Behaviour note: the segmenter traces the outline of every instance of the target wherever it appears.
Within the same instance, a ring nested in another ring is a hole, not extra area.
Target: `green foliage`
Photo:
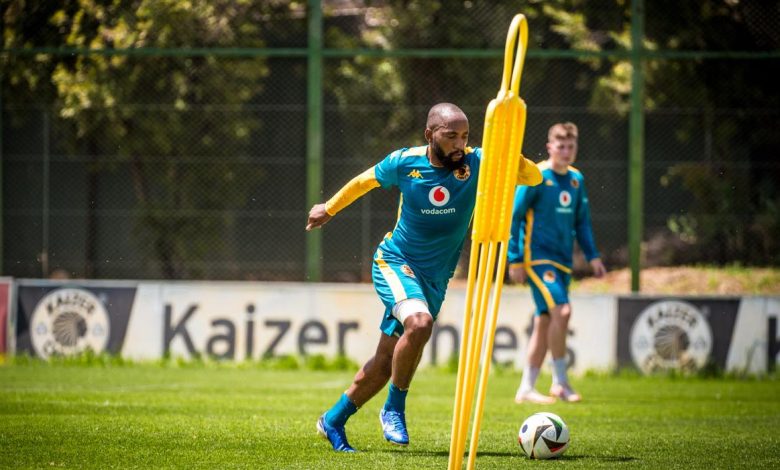
[[[125,367],[151,367],[185,369],[254,369],[276,371],[304,370],[315,371],[356,371],[360,367],[354,361],[343,355],[328,357],[320,354],[298,357],[291,355],[275,356],[241,362],[225,361],[203,356],[196,356],[192,358],[174,357],[167,356],[155,361],[137,361],[106,353],[96,354],[89,349],[81,354],[69,356],[53,356],[45,360],[33,356],[22,354],[7,357],[8,364],[12,366],[90,367],[120,368]]]
[[[737,254],[740,261],[751,265],[766,265],[778,260],[776,254],[780,248],[780,240],[775,236],[768,235],[780,231],[780,192],[776,196],[776,200],[765,197],[757,198],[751,197],[754,190],[749,172],[732,162],[719,161],[720,169],[696,164],[677,164],[670,167],[662,182],[666,187],[678,183],[692,196],[688,212],[670,216],[667,222],[669,230],[685,243],[684,248],[671,254],[667,262],[674,264],[688,264],[704,259],[716,264],[728,264]]]
[[[261,165],[250,165],[245,156],[252,154],[253,136],[263,130],[263,122],[243,108],[264,91],[263,83],[269,72],[265,59],[220,59],[210,56],[163,56],[150,60],[129,55],[92,53],[73,57],[38,55],[35,67],[13,55],[3,55],[3,68],[11,86],[10,101],[53,103],[61,126],[71,126],[73,139],[58,142],[61,152],[71,155],[88,155],[88,169],[95,175],[104,175],[121,170],[131,179],[136,205],[135,245],[158,267],[159,276],[166,278],[203,278],[202,264],[192,262],[211,256],[229,257],[230,253],[214,251],[219,239],[227,237],[236,223],[224,210],[240,206],[248,200],[252,186],[235,184],[238,172],[257,184],[269,178]],[[35,2],[34,15],[25,15],[25,2],[12,2],[4,18],[6,47],[55,45],[99,50],[122,49],[210,47],[263,47],[265,43],[258,19],[284,8],[277,2],[260,2],[153,0],[99,3],[70,0],[63,2]],[[194,210],[217,214],[204,217],[191,217]],[[88,210],[95,210],[95,202],[90,200]]]
[[[123,180],[135,222],[124,230],[131,242],[125,257],[142,256],[128,269],[152,278],[210,278],[209,267],[222,263],[229,270],[242,262],[238,247],[244,211],[253,212],[252,198],[279,178],[266,158],[293,159],[305,148],[304,136],[258,111],[261,106],[303,107],[305,90],[289,90],[291,78],[301,84],[306,72],[303,58],[281,58],[284,68],[265,57],[219,57],[207,51],[212,48],[306,47],[306,1],[165,0],[89,1],[8,0],[0,4],[4,49],[73,47],[92,52],[71,55],[2,53],[1,57],[4,117],[14,128],[36,129],[39,107],[53,114],[53,154],[67,156],[88,169],[83,207],[86,223],[85,257],[94,265],[97,249],[112,242],[98,239],[99,227],[90,226],[95,215],[117,210],[102,197],[113,180]],[[771,72],[755,73],[773,62],[655,58],[644,62],[646,89],[644,106],[650,117],[655,110],[680,110],[679,123],[662,123],[666,134],[647,139],[648,169],[665,164],[668,189],[690,197],[690,208],[668,220],[669,230],[688,245],[671,255],[701,262],[716,252],[717,261],[740,259],[747,263],[777,264],[780,200],[774,159],[780,146],[777,113],[780,103]],[[388,0],[380,2],[323,2],[325,48],[485,50],[503,48],[509,18],[521,11],[531,20],[530,48],[621,52],[620,59],[585,57],[558,60],[534,59],[526,65],[522,89],[532,111],[544,113],[538,128],[555,119],[571,119],[571,111],[588,105],[600,141],[620,142],[629,101],[632,68],[625,53],[630,46],[631,1],[550,0],[545,2]],[[421,132],[427,107],[441,100],[463,104],[472,121],[471,144],[480,144],[485,103],[495,96],[502,61],[454,57],[325,57],[323,82],[328,133],[324,141],[325,154],[335,156],[333,165],[365,168],[394,148],[424,143]],[[708,0],[696,2],[646,1],[646,50],[773,51],[778,49],[773,2]],[[668,164],[671,149],[692,158],[684,165]],[[284,155],[267,155],[267,141],[279,142]],[[290,253],[279,264],[292,265],[300,250],[284,246]],[[733,113],[732,109],[759,110],[752,119]],[[304,209],[270,207],[269,212]],[[704,134],[708,149],[696,142]],[[543,135],[536,128],[527,140]],[[288,152],[289,141],[299,145]]]

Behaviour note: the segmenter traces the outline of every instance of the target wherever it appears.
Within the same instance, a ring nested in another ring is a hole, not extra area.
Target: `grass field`
[[[0,366],[0,468],[292,468],[311,469],[374,468],[391,469],[446,468],[455,374],[437,370],[421,370],[414,381],[407,408],[412,445],[402,450],[383,441],[377,416],[384,399],[384,392],[366,405],[346,426],[352,444],[362,452],[352,455],[336,454],[315,434],[315,419],[348,386],[353,373],[300,370],[271,370],[252,366],[168,365],[81,366],[33,362]],[[759,379],[655,377],[587,375],[573,381],[587,401],[579,404],[557,404],[544,408],[563,417],[571,428],[571,447],[559,461],[528,461],[516,444],[516,431],[525,417],[543,408],[531,405],[515,405],[512,400],[520,373],[499,370],[491,378],[476,467],[501,469],[525,467],[546,468],[780,468],[780,381],[775,377]],[[549,386],[549,377],[541,377],[540,387]]]

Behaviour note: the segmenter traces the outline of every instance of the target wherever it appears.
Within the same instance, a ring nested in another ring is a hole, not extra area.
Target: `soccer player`
[[[317,423],[318,433],[329,441],[335,451],[355,452],[346,439],[345,426],[346,420],[390,382],[387,399],[379,416],[385,440],[404,447],[409,441],[405,418],[405,403],[408,390],[444,298],[449,280],[454,273],[474,208],[482,149],[467,147],[469,123],[462,110],[450,103],[440,103],[430,108],[424,133],[427,145],[397,150],[349,182],[325,203],[315,205],[310,211],[306,230],[322,226],[340,211],[373,188],[398,186],[401,192],[399,217],[393,231],[385,236],[375,253],[372,274],[375,289],[385,307],[380,329],[381,333],[375,354],[356,375],[352,384],[333,406],[320,417]],[[518,184],[538,184],[542,180],[540,171],[531,161],[521,157],[517,180]]]
[[[544,183],[534,187],[518,187],[516,191],[511,236],[508,248],[509,275],[515,282],[524,283],[529,279],[532,293],[537,309],[534,316],[533,329],[528,346],[527,361],[515,401],[548,404],[558,399],[569,402],[581,401],[581,396],[572,390],[567,377],[566,346],[568,323],[572,310],[567,296],[572,269],[573,244],[575,236],[597,278],[607,273],[595,245],[591,223],[589,206],[583,174],[571,166],[576,157],[578,132],[576,125],[568,122],[553,125],[549,130],[547,148],[549,158],[538,165],[543,175]],[[548,348],[552,357],[553,382],[548,397],[535,390],[536,380]]]

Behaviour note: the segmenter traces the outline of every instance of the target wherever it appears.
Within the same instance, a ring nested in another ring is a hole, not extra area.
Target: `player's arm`
[[[535,192],[533,188],[526,186],[518,186],[516,189],[510,233],[510,238],[508,244],[508,252],[509,274],[511,279],[516,282],[521,283],[525,283],[524,258],[524,251],[526,219],[526,214],[531,204]]]
[[[600,257],[600,255],[596,247],[592,227],[589,202],[584,182],[584,180],[580,181],[581,189],[579,193],[580,197],[578,204],[576,217],[575,228],[578,243],[582,249],[585,256],[593,270],[594,276],[601,277],[606,273],[606,269]]]
[[[518,185],[535,186],[541,183],[543,179],[541,172],[535,163],[521,155],[518,171],[516,184]]]
[[[356,200],[371,190],[380,186],[375,176],[375,167],[372,167],[354,178],[344,186],[332,197],[327,202],[315,205],[310,211],[306,228],[307,231],[320,227],[326,223],[335,215]]]

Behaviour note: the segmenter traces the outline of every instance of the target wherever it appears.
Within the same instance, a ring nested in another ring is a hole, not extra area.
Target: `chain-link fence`
[[[190,11],[174,0],[163,2],[121,2],[100,13],[73,2],[10,2],[2,7],[6,31],[2,60],[2,269],[5,276],[36,277],[304,280],[307,274],[307,206],[310,87],[308,16],[305,3],[271,1],[249,6],[227,2],[190,2]],[[586,175],[597,243],[610,267],[627,266],[630,68],[626,43],[631,7],[616,1],[503,2],[325,1],[323,8],[322,93],[322,200],[394,149],[422,144],[427,108],[441,100],[458,104],[470,116],[472,145],[480,144],[485,108],[498,89],[506,29],[514,13],[523,12],[530,18],[531,46],[520,91],[529,108],[524,153],[535,160],[544,160],[547,128],[558,121],[574,121],[580,128],[578,167]],[[695,263],[777,265],[780,228],[779,97],[771,82],[778,74],[779,16],[776,2],[708,2],[663,16],[677,2],[650,2],[646,14],[645,96],[644,265]],[[342,212],[321,232],[324,281],[367,281],[374,247],[396,222],[398,193],[376,189]]]

